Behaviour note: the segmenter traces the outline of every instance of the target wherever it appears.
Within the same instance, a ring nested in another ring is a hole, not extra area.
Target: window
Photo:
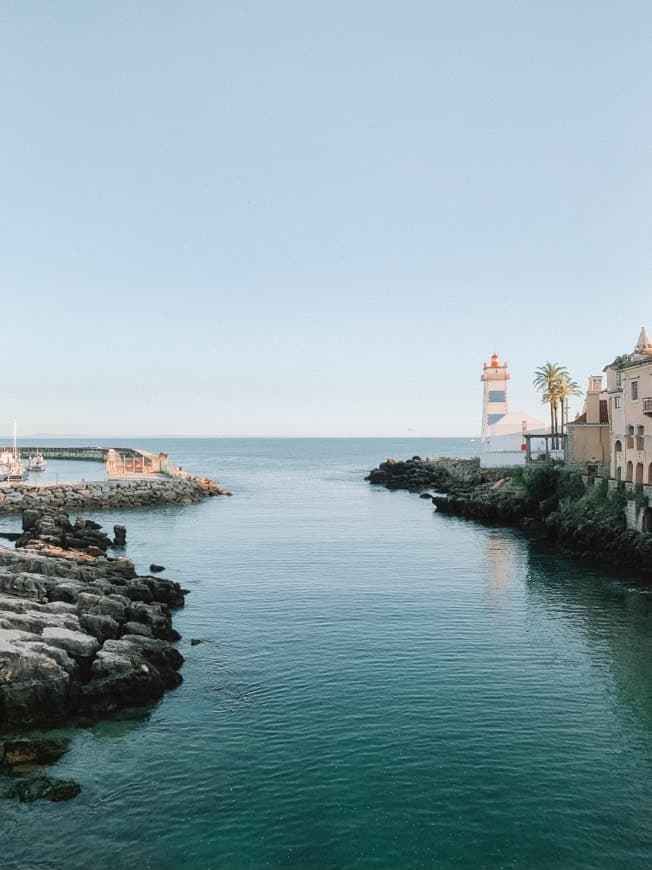
[[[638,380],[631,381],[631,401],[638,401]]]
[[[614,406],[617,410],[618,409],[622,408],[622,396],[615,396],[614,401]]]
[[[636,443],[636,449],[640,451],[644,451],[644,434],[645,430],[643,425],[637,426]]]
[[[621,390],[622,386],[623,375],[622,371],[617,371],[616,374],[616,388]]]
[[[488,392],[488,401],[494,403],[504,403],[506,400],[506,395],[505,391],[493,390]]]
[[[630,425],[627,428],[627,449],[634,449],[634,427]]]

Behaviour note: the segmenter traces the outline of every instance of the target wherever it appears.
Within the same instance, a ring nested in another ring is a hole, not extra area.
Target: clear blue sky
[[[652,330],[652,5],[649,1],[384,0],[237,0],[112,0],[108,2],[5,0],[0,5],[0,268],[3,374],[0,433],[17,417],[21,431],[121,435],[470,435],[480,432],[480,365],[497,349],[512,365],[512,407],[546,417],[530,387],[533,369],[547,359],[564,363],[582,384],[618,353],[631,350],[643,322]]]

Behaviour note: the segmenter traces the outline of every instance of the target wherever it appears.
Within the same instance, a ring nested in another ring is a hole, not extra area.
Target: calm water
[[[236,494],[189,507],[104,515],[105,524],[126,520],[130,555],[143,570],[155,559],[192,591],[175,623],[183,635],[184,684],[154,709],[149,719],[99,724],[74,736],[72,750],[54,771],[82,783],[82,796],[65,805],[0,806],[0,868],[161,868],[526,868],[649,868],[652,864],[652,623],[649,597],[628,579],[560,558],[512,532],[439,516],[419,497],[368,486],[363,473],[388,456],[471,455],[477,445],[467,441],[311,440],[141,441],[146,449],[167,449],[183,467],[214,475]]]

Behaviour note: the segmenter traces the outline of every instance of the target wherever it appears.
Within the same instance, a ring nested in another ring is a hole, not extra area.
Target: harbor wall
[[[40,452],[47,459],[75,460],[86,461],[105,462],[109,448],[84,446],[50,447],[36,446],[18,446],[18,451],[22,459],[26,459]],[[120,453],[133,454],[137,452],[131,448],[119,448]],[[0,446],[0,453],[6,451],[11,452],[14,448],[10,445]]]

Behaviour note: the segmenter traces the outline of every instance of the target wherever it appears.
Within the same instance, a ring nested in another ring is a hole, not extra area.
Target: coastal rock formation
[[[100,545],[98,524],[78,519],[73,526],[64,513],[37,517],[29,514],[22,548],[13,550],[0,547],[0,727],[24,728],[56,725],[72,717],[99,717],[124,706],[138,706],[157,701],[166,689],[174,688],[182,681],[178,671],[184,659],[170,643],[180,637],[172,626],[171,609],[183,606],[185,591],[173,581],[137,575],[132,561],[108,558]]]
[[[34,484],[18,482],[0,485],[0,513],[19,512],[33,510],[79,510],[140,507],[157,504],[191,504],[216,495],[231,495],[228,491],[210,479],[179,472],[176,476],[141,478],[99,482],[83,482],[60,484]]]
[[[502,475],[499,469],[480,469],[479,459],[437,458],[424,459],[416,456],[411,459],[403,461],[389,459],[370,472],[366,480],[373,484],[380,484],[391,490],[402,489],[419,493],[427,489],[433,489],[439,492],[448,492],[456,490],[465,490],[471,487],[494,482]]]
[[[505,491],[478,490],[474,492],[433,497],[432,501],[440,512],[482,522],[518,526],[545,539],[562,551],[590,558],[604,558],[611,562],[632,567],[645,574],[652,574],[652,535],[626,528],[625,524],[617,515],[607,516],[598,511],[587,509],[570,500],[562,505],[553,497],[538,501],[507,487]]]
[[[621,565],[627,565],[645,574],[652,574],[652,534],[626,527],[625,513],[647,505],[647,498],[641,493],[628,491],[621,485],[615,490],[604,480],[587,481],[577,474],[558,466],[545,465],[532,468],[480,469],[478,459],[422,459],[414,457],[404,462],[389,460],[372,471],[366,479],[393,489],[403,489],[420,493],[427,488],[437,490],[431,500],[439,512],[487,523],[518,526],[548,541],[561,551],[592,558],[600,557]]]
[[[67,513],[61,511],[29,509],[23,512],[22,525],[23,533],[16,543],[17,548],[29,546],[33,549],[36,542],[50,546],[87,552],[93,555],[100,555],[115,544],[107,534],[101,531],[101,525],[93,521],[78,516],[73,526]]]
[[[50,764],[58,760],[68,751],[70,741],[66,738],[50,738],[30,739],[21,738],[5,740],[0,753],[0,771],[13,772],[17,767],[25,765],[39,765]]]

